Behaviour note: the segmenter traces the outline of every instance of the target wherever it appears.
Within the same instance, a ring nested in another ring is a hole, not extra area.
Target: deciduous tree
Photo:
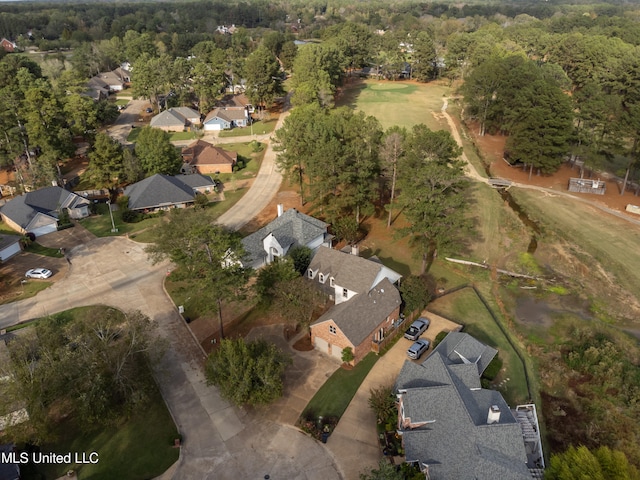
[[[237,339],[225,339],[220,342],[219,347],[208,357],[205,372],[208,384],[216,385],[220,390],[222,396],[236,405],[253,405],[270,403],[283,395],[283,377],[286,366],[291,363],[291,358],[285,354],[274,344],[261,340],[247,343],[242,337]]]
[[[139,161],[141,166],[148,176],[155,174],[167,174],[172,175],[179,171],[182,163],[180,156],[175,147],[171,144],[169,134],[162,130],[153,128],[149,126],[145,126],[141,130],[135,146],[135,153]]]

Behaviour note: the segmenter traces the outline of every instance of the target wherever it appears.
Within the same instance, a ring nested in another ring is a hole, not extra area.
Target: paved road
[[[167,352],[156,372],[161,389],[184,440],[180,462],[160,478],[182,480],[265,478],[268,473],[273,479],[330,480],[340,478],[332,456],[323,446],[290,426],[269,420],[265,416],[235,408],[220,398],[216,388],[206,386],[202,366],[204,358],[183,321],[163,290],[162,283],[169,264],[151,265],[141,245],[122,237],[94,238],[70,250],[71,266],[65,277],[33,298],[0,306],[0,317],[4,326],[79,306],[99,303],[126,310],[139,309],[157,322],[160,332],[168,341]]]
[[[126,108],[122,111],[114,124],[107,129],[108,135],[117,140],[123,145],[128,145],[127,138],[133,126],[138,120],[142,111],[151,105],[148,100],[139,99],[135,100],[130,100]]]
[[[275,161],[276,155],[269,140],[266,140],[267,145],[260,169],[252,185],[246,194],[230,209],[218,218],[217,223],[224,225],[233,230],[237,230],[244,226],[261,212],[269,203],[279,190],[282,180],[282,176],[277,170]],[[284,112],[280,116],[276,125],[276,130],[281,127],[285,119],[288,115],[288,112]]]

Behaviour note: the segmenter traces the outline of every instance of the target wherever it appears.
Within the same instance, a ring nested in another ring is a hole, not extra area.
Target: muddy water
[[[589,311],[589,302],[573,295],[561,296],[553,295],[540,299],[527,295],[522,295],[516,301],[516,317],[520,323],[532,326],[550,327],[558,315],[567,314],[579,317],[585,320],[592,320],[593,318]]]

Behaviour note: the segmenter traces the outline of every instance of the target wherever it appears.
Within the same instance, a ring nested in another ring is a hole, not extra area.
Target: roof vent
[[[495,405],[492,405],[489,409],[487,420],[487,424],[491,425],[489,424],[499,423],[500,419],[500,410],[499,406]]]

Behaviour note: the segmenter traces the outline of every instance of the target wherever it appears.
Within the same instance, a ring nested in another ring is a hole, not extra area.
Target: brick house
[[[334,300],[336,304],[310,326],[312,343],[316,349],[340,359],[345,348],[350,347],[354,355],[354,364],[360,361],[372,348],[373,343],[384,339],[389,332],[395,330],[395,323],[399,318],[401,300],[399,292],[395,285],[399,282],[401,275],[385,266],[375,257],[367,259],[351,254],[324,247],[320,247],[310,264],[307,273],[307,278]]]
[[[202,140],[196,140],[183,149],[181,154],[184,164],[182,168],[182,173],[198,173],[203,174],[226,173],[232,173],[234,167],[237,163],[237,152],[228,151],[216,146]]]

